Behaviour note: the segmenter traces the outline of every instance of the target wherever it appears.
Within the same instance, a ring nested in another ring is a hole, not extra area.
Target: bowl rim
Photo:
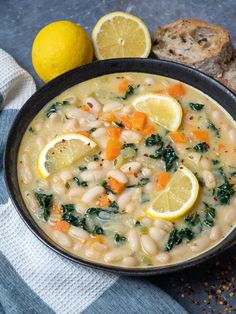
[[[40,105],[40,108],[34,108],[34,113],[31,105],[50,91],[58,88],[62,90],[52,97],[50,95],[51,100],[70,87],[90,79],[112,73],[131,72],[136,72],[154,74],[169,77],[185,83],[196,88],[215,100],[215,89],[222,99],[226,98],[236,104],[236,95],[223,85],[209,76],[197,70],[185,65],[170,61],[152,59],[130,58],[123,58],[121,59],[112,59],[94,62],[69,71],[57,77],[37,90],[25,103],[19,111],[14,120],[9,130],[5,146],[3,160],[4,178],[8,193],[13,204],[21,218],[34,235],[42,242],[53,251],[74,262],[101,270],[105,270],[125,275],[139,276],[152,275],[159,275],[178,271],[188,269],[203,263],[215,257],[236,243],[236,227],[228,234],[216,245],[194,257],[187,260],[172,264],[161,266],[127,268],[119,266],[102,264],[87,260],[75,255],[64,249],[51,239],[46,234],[35,221],[31,215],[23,201],[25,210],[22,210],[14,194],[10,165],[11,156],[10,154],[12,142],[14,140],[18,123],[26,111],[32,111],[32,118],[28,122],[19,141],[21,142],[23,136],[29,124],[37,114],[49,101]],[[227,101],[224,105],[220,105],[236,122],[236,111]],[[208,87],[213,88],[210,96],[208,92],[202,90]],[[17,178],[17,184],[19,197],[23,199],[20,192]],[[79,80],[80,76],[89,78]],[[160,74],[161,71],[165,71],[166,75]],[[19,152],[19,144],[18,146],[16,160]],[[225,242],[230,242],[227,246]],[[180,74],[184,76],[179,78]],[[28,211],[27,216],[25,211]],[[177,72],[172,73],[173,70]]]

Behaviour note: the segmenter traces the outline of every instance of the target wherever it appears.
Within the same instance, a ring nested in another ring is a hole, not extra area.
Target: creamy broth
[[[183,108],[183,119],[179,130],[185,137],[186,141],[182,143],[175,142],[168,131],[148,118],[142,130],[134,130],[130,125],[135,110],[131,104],[133,97],[148,92],[165,93],[169,87],[180,83],[175,80],[160,76],[141,73],[116,73],[96,78],[79,84],[67,90],[46,105],[32,121],[22,140],[18,158],[18,178],[22,195],[29,211],[45,233],[66,250],[85,259],[99,263],[117,265],[125,267],[149,267],[177,263],[195,256],[217,244],[234,228],[236,220],[236,197],[233,186],[236,182],[236,129],[235,122],[219,105],[205,94],[186,84],[181,85],[186,90],[183,96],[174,95]],[[200,189],[198,200],[186,215],[174,221],[150,218],[144,214],[161,188],[157,181],[158,174],[166,171],[166,161],[155,156],[156,145],[147,145],[147,139],[153,135],[160,135],[164,144],[173,147],[176,158],[172,163],[168,172],[171,178],[180,164],[187,166],[199,179]],[[40,151],[55,137],[67,133],[81,133],[87,135],[97,143],[99,148],[96,152],[73,164],[43,179],[39,174],[37,162]],[[107,158],[106,151],[107,144],[114,136],[120,144],[120,150],[117,156]],[[36,195],[50,195],[49,205],[46,212]],[[194,136],[193,130],[203,130],[208,137],[205,142]],[[122,81],[128,85],[126,90],[120,87]],[[118,187],[110,178],[120,183]]]

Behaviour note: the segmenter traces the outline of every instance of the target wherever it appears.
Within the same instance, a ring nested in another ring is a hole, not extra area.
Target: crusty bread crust
[[[170,60],[181,63],[194,67],[212,76],[220,76],[223,72],[222,64],[227,62],[232,58],[233,52],[233,46],[228,32],[224,28],[211,24],[209,24],[201,20],[192,19],[186,20],[180,19],[175,22],[162,27],[158,27],[155,32],[153,38],[153,51],[156,56],[161,59]]]
[[[223,65],[224,70],[221,76],[215,76],[215,79],[219,80],[222,83],[230,89],[236,94],[236,51],[233,59],[228,63]]]

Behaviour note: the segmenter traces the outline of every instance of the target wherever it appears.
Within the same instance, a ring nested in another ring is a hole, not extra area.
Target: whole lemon
[[[67,71],[90,62],[92,61],[93,55],[93,48],[92,43],[86,31],[81,26],[69,21],[56,21],[42,28],[37,35],[33,43],[32,50],[32,61],[34,69],[40,78],[45,82],[49,81],[61,74]]]

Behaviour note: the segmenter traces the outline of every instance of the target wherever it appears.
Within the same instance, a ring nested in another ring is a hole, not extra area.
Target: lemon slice
[[[197,179],[193,173],[185,166],[181,165],[171,179],[169,183],[165,189],[157,195],[149,209],[147,210],[146,215],[147,215],[153,218],[160,218],[168,220],[174,220],[184,215],[191,209],[195,202],[198,196],[199,188],[199,184]]]
[[[172,97],[166,95],[151,93],[146,93],[148,94],[143,94],[136,97],[133,101],[133,105],[136,110],[144,112],[149,116],[151,120],[160,125],[171,131],[176,131],[179,127],[181,123],[183,114],[181,105]]]
[[[132,15],[125,12],[112,12],[102,17],[97,23],[94,28],[92,32],[92,39],[95,51],[96,58],[99,60],[114,58],[131,57],[139,57],[143,58],[148,57],[151,49],[151,38],[148,29],[142,20],[137,17]]]
[[[59,170],[72,164],[76,161],[86,156],[94,150],[97,145],[96,143],[87,137],[80,134],[72,133],[61,135],[56,137],[52,140],[43,148],[38,157],[37,167],[39,173],[42,178],[46,178],[51,174],[56,172]]]

